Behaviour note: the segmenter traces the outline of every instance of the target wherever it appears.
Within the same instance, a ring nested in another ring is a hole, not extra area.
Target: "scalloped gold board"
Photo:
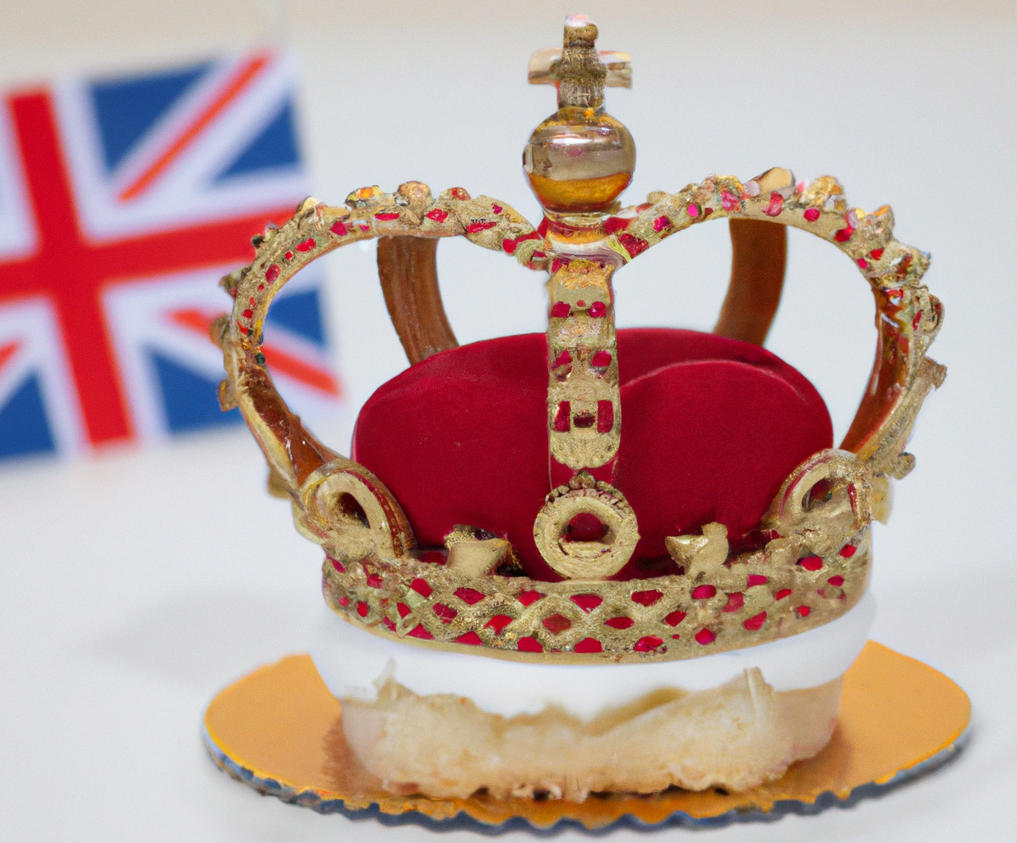
[[[656,824],[678,815],[696,824],[734,812],[770,811],[778,801],[810,805],[828,791],[845,800],[859,786],[888,784],[895,777],[951,755],[969,724],[970,704],[965,692],[942,673],[870,640],[846,675],[839,722],[830,744],[814,759],[794,765],[781,780],[742,793],[692,792],[673,789],[648,797],[621,794],[591,797],[583,803],[522,800],[500,801],[485,797],[456,800],[394,797],[381,789],[379,781],[360,766],[345,744],[341,724],[341,707],[322,682],[308,655],[294,655],[259,669],[220,692],[208,707],[204,722],[206,744],[216,763],[226,772],[260,791],[322,811],[356,811],[376,805],[382,813],[397,814],[417,811],[435,820],[449,819],[463,813],[481,823],[498,825],[519,816],[537,827],[548,827],[566,819],[592,829],[607,826],[628,815],[641,823]]]

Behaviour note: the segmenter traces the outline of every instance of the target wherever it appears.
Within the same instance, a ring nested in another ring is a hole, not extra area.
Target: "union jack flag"
[[[216,280],[254,258],[249,239],[271,221],[283,222],[307,193],[295,138],[292,102],[295,73],[287,58],[264,53],[157,74],[104,80],[70,80],[47,88],[15,93],[0,101],[0,458],[50,451],[76,453],[130,440],[150,441],[176,433],[240,421],[238,411],[222,414],[214,390],[222,375],[222,354],[208,339],[209,322],[231,304]],[[333,406],[341,388],[330,368],[319,303],[319,277],[297,278],[275,300],[267,323],[265,352],[270,370],[294,410],[312,415]]]

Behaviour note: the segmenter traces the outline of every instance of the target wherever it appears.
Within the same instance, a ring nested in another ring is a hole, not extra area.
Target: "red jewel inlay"
[[[297,250],[301,252],[307,252],[313,249],[316,245],[316,242],[313,238],[309,238],[297,245]]]
[[[782,194],[775,192],[771,192],[768,206],[763,211],[764,214],[773,217],[779,216],[783,209],[784,200]]]
[[[608,217],[603,223],[603,229],[605,233],[610,234],[625,230],[632,223],[632,218]]]
[[[701,645],[707,645],[716,640],[716,634],[707,628],[702,628],[694,636],[696,641]]]
[[[842,547],[839,551],[839,555],[844,558],[851,558],[855,553],[857,549],[854,545],[849,544]]]
[[[879,248],[871,251],[869,256],[875,260],[879,260],[882,256],[884,252],[884,248]]]
[[[458,612],[445,604],[434,604],[433,609],[434,613],[446,624],[450,623],[458,614]]]
[[[756,574],[751,574],[747,576],[747,588],[766,584],[769,581],[767,576]]]
[[[342,563],[335,559],[329,556],[329,559],[334,569],[340,573],[345,573],[346,570]]]
[[[733,194],[726,190],[721,193],[722,207],[724,211],[729,212],[739,209],[741,204],[739,198]]]
[[[751,631],[757,631],[761,628],[767,617],[767,613],[764,611],[750,618],[743,622],[744,628]]]
[[[464,189],[460,187],[456,187],[451,189],[449,192],[452,197],[457,200],[466,201],[470,199],[470,194]]]
[[[637,641],[633,648],[637,652],[652,652],[663,646],[663,639],[655,636],[645,636]]]
[[[814,208],[810,208],[805,211],[803,215],[805,220],[809,222],[814,222],[819,219],[820,215],[819,209]]]
[[[552,364],[552,368],[558,368],[570,364],[572,359],[570,352],[566,349],[560,353]]]
[[[834,238],[836,242],[843,243],[851,239],[851,238],[854,233],[855,229],[849,225],[846,227],[835,232]]]
[[[671,223],[667,216],[660,216],[654,220],[653,225],[655,231],[659,233],[671,227]]]
[[[917,330],[920,323],[923,315],[923,311],[918,311],[914,317],[912,321],[912,326],[913,330]]]
[[[863,269],[868,268],[868,262],[863,258],[859,258],[857,261],[858,266]]]
[[[797,564],[806,570],[814,572],[820,570],[823,566],[823,562],[821,558],[817,556],[807,556],[798,560]]]
[[[485,627],[489,627],[493,629],[499,636],[505,628],[512,620],[512,618],[506,615],[498,614],[491,617],[485,625]]]
[[[433,208],[424,215],[431,220],[438,223],[443,223],[449,215],[448,212],[440,208]]]
[[[598,301],[592,304],[589,309],[589,315],[593,318],[603,318],[607,312],[607,308],[604,302]]]
[[[493,228],[497,225],[497,221],[484,221],[480,222],[469,223],[466,227],[467,233],[477,233],[481,231]]]
[[[630,618],[621,616],[608,619],[604,624],[615,629],[622,630],[627,629],[634,625],[634,620]]]
[[[348,597],[344,596],[339,598],[338,602],[340,606],[345,607],[349,605],[350,601]]]
[[[568,317],[571,313],[571,306],[566,302],[561,301],[556,303],[552,306],[550,315],[554,318],[563,318]]]
[[[539,653],[543,652],[543,647],[537,639],[528,636],[526,637],[521,637],[517,643],[517,650],[524,652],[528,652]]]
[[[394,622],[390,619],[386,617],[382,619],[382,625],[394,633],[396,630],[396,626]]]
[[[728,613],[740,610],[743,606],[744,602],[744,595],[738,592],[728,594],[728,602],[725,606],[722,611]]]
[[[570,428],[570,402],[564,401],[558,404],[553,424],[555,432],[567,432]]]
[[[687,207],[687,213],[689,217],[695,218],[699,216],[699,208],[694,204],[690,203]],[[656,229],[656,220],[654,226]]]
[[[555,635],[559,634],[570,629],[572,624],[570,620],[561,614],[556,613],[546,618],[542,621],[543,626],[550,632]]]
[[[253,311],[251,309],[247,309],[242,314],[243,318],[247,319],[251,319],[253,315]]]
[[[341,221],[337,221],[330,227],[330,231],[339,236],[344,236],[349,233],[347,228],[345,224]]]
[[[648,241],[634,237],[634,236],[625,232],[618,234],[618,239],[620,243],[626,250],[632,259],[648,249],[649,245]]]
[[[486,595],[474,589],[466,587],[461,587],[454,592],[455,596],[467,603],[469,605],[473,605],[485,599]]]
[[[545,595],[539,592],[532,590],[523,590],[517,596],[517,598],[525,607],[530,605],[538,600],[542,599]]]
[[[829,584],[835,587],[841,587],[844,582],[844,577],[840,575],[836,575],[829,578],[828,581]]]
[[[422,578],[415,578],[409,587],[425,598],[429,598],[432,593],[432,589],[426,581]]]
[[[593,638],[587,637],[576,643],[573,649],[576,653],[589,654],[602,652],[603,648],[601,642]]]
[[[579,594],[570,597],[571,601],[585,612],[588,613],[599,606],[603,601],[600,596],[593,594]]]
[[[648,607],[653,605],[663,597],[663,593],[658,590],[654,589],[652,590],[647,590],[634,592],[630,595],[630,599],[637,604]]]
[[[492,209],[493,213],[497,214],[501,214],[503,211],[503,207],[497,204],[493,204]]]
[[[797,615],[801,618],[807,617],[811,611],[810,607],[804,605],[797,607],[796,611]]]
[[[471,645],[482,645],[483,642],[475,631],[470,631],[455,639],[456,643]]]
[[[379,588],[382,586],[383,580],[381,576],[375,573],[369,574],[366,579],[366,584],[370,587],[375,588]]]
[[[664,617],[664,622],[671,626],[676,626],[684,620],[686,616],[686,613],[680,610],[675,610]]]
[[[505,252],[509,254],[513,254],[518,243],[528,240],[540,239],[540,235],[534,231],[514,239],[506,238],[503,241],[502,246]],[[533,257],[537,257],[537,253],[535,252]]]
[[[715,596],[717,592],[715,586],[707,584],[708,585],[701,585],[692,590],[692,599],[702,600],[711,598]]]
[[[787,597],[792,593],[792,589],[781,589],[776,592],[774,596],[775,600],[779,601]]]
[[[407,633],[406,635],[424,640],[433,640],[433,637],[422,624],[418,624],[415,628]]]
[[[387,213],[381,212],[376,214],[375,213],[375,218],[380,221],[391,221],[399,219],[399,215],[396,211],[395,213],[391,212]]]
[[[401,618],[405,618],[411,611],[409,607],[405,604],[401,602],[397,602],[397,611]]]
[[[274,282],[278,277],[280,273],[280,267],[276,264],[272,264],[265,270],[265,278],[270,283]]]
[[[359,601],[356,607],[357,614],[361,617],[366,617],[369,611],[368,603],[361,601]]]

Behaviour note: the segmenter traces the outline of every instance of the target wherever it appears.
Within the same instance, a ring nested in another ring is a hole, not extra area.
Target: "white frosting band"
[[[345,621],[326,607],[314,633],[310,655],[330,692],[338,698],[376,699],[376,682],[389,677],[419,695],[450,694],[471,698],[483,711],[508,717],[523,713],[537,713],[553,704],[588,720],[605,708],[624,705],[658,689],[671,688],[692,691],[714,688],[755,666],[775,692],[817,687],[844,674],[866,642],[875,611],[875,600],[868,591],[854,608],[836,620],[809,631],[758,646],[689,659],[640,664],[556,665],[512,661],[409,644],[372,634]]]

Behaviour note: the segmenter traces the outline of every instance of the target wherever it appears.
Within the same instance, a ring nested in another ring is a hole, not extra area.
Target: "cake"
[[[839,183],[827,176],[805,184],[780,167],[746,182],[720,175],[622,210],[618,199],[635,170],[635,145],[627,129],[603,110],[604,85],[629,83],[627,56],[596,52],[596,26],[581,16],[566,18],[563,49],[534,54],[530,79],[557,85],[559,109],[532,132],[522,167],[545,215],[537,228],[503,202],[453,187],[436,197],[421,183],[358,189],[338,208],[307,199],[288,223],[255,238],[256,261],[222,280],[235,306],[213,331],[224,352],[223,408],[239,407],[270,464],[270,487],[291,499],[297,529],[324,548],[324,610],[312,648],[315,667],[343,707],[344,739],[362,765],[396,795],[583,798],[604,791],[651,793],[669,788],[742,790],[781,777],[791,764],[819,753],[834,731],[843,675],[866,641],[875,606],[866,592],[871,562],[869,524],[888,515],[888,481],[906,476],[915,461],[904,449],[919,407],[946,372],[925,354],[941,323],[942,307],[921,282],[929,257],[896,241],[889,207],[868,214],[846,204]],[[320,443],[287,408],[266,371],[261,332],[272,297],[305,264],[345,244],[375,238],[384,297],[412,366],[377,390],[359,414],[349,459]],[[811,232],[844,252],[873,288],[879,341],[872,377],[854,421],[838,448],[822,397],[800,373],[761,346],[780,297],[788,225]],[[734,264],[728,295],[713,335],[667,328],[615,330],[612,274],[652,246],[687,227],[722,217],[730,220]],[[458,346],[442,307],[433,258],[438,238],[458,235],[548,275],[548,332]]]

